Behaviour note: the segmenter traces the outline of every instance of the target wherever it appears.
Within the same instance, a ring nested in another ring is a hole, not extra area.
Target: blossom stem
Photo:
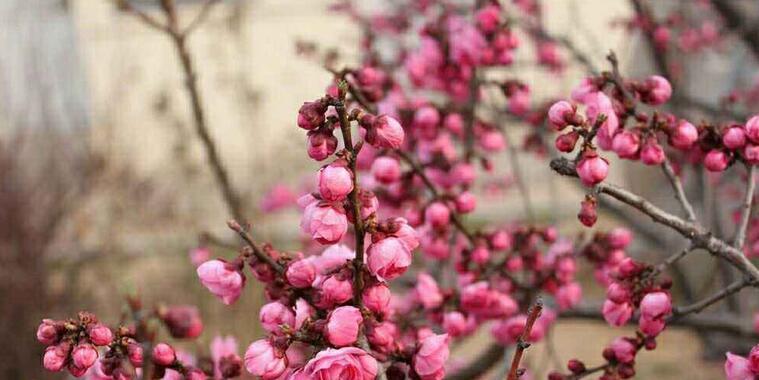
[[[507,378],[507,380],[518,380],[521,374],[519,366],[525,350],[531,345],[528,342],[533,326],[540,315],[542,311],[543,305],[542,301],[539,297],[530,310],[528,316],[524,329],[517,343],[515,351]]]

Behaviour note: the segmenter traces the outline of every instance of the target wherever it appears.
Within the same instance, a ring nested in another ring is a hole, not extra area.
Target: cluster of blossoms
[[[744,124],[730,123],[715,125],[700,122],[697,126],[684,119],[679,119],[674,115],[657,111],[650,114],[639,110],[637,102],[655,107],[664,104],[670,99],[672,92],[671,86],[665,78],[653,76],[643,81],[623,81],[610,73],[585,79],[572,93],[572,101],[561,100],[553,104],[548,111],[549,122],[558,131],[570,130],[558,136],[554,145],[559,151],[569,153],[577,149],[576,172],[583,184],[593,186],[600,183],[608,176],[609,162],[599,154],[599,150],[613,151],[621,159],[638,160],[647,165],[663,165],[668,157],[660,142],[665,141],[683,163],[699,164],[711,172],[722,172],[737,161],[750,165],[759,164],[759,116],[750,117]],[[589,195],[582,203],[578,219],[587,226],[593,226],[597,218],[594,197]],[[578,113],[578,104],[585,107],[584,114]]]
[[[726,380],[754,380],[759,377],[759,345],[752,348],[748,356],[748,358],[733,354],[728,352],[725,366]]]
[[[197,308],[185,305],[166,307],[160,306],[153,310],[143,310],[138,300],[130,299],[130,308],[137,319],[132,323],[125,324],[114,330],[99,322],[95,315],[81,311],[76,319],[55,321],[44,319],[37,330],[37,340],[48,346],[43,357],[44,369],[55,372],[67,369],[71,375],[92,380],[125,380],[142,378],[148,357],[150,361],[151,378],[169,380],[203,380],[209,378],[220,380],[239,376],[243,364],[236,352],[236,344],[233,339],[215,338],[211,346],[211,357],[206,363],[197,365],[194,357],[165,343],[152,344],[153,333],[148,330],[149,320],[158,319],[174,339],[196,339],[204,329]],[[151,349],[146,359],[145,348]]]

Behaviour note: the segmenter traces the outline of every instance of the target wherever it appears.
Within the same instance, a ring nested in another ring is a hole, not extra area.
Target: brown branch
[[[188,36],[197,28],[205,22],[211,11],[214,5],[220,3],[220,0],[206,0],[202,7],[196,16],[181,33],[184,36]]]
[[[745,243],[746,234],[752,211],[752,205],[755,189],[755,179],[756,167],[753,165],[748,165],[748,172],[746,188],[743,202],[741,206],[742,210],[742,214],[740,222],[737,228],[733,244],[736,249],[742,250]]]
[[[116,0],[116,4],[119,9],[126,12],[130,13],[136,17],[148,26],[161,31],[168,33],[169,31],[168,26],[163,24],[152,16],[148,14],[136,7],[131,4],[129,0]]]
[[[711,3],[715,10],[720,13],[725,23],[726,27],[735,31],[749,47],[757,59],[759,59],[759,24],[750,25],[746,17],[746,13],[736,7],[734,0],[712,0]]]
[[[230,220],[228,223],[229,228],[236,232],[252,249],[253,252],[256,257],[267,264],[279,274],[283,274],[286,269],[274,260],[274,259],[261,249],[246,230],[235,220]]]
[[[518,368],[525,351],[530,345],[528,340],[535,322],[542,312],[543,304],[539,297],[538,299],[530,310],[525,327],[517,343],[516,348],[508,375],[506,380],[518,380],[525,371]]]
[[[702,248],[726,260],[742,272],[754,279],[759,281],[759,269],[739,250],[712,235],[711,231],[706,231],[699,225],[688,222],[677,216],[664,211],[642,197],[622,188],[606,183],[601,183],[595,186],[595,191],[608,195],[624,203],[629,205],[652,218],[655,222],[669,227],[690,240],[694,247]],[[551,161],[550,166],[553,170],[562,175],[576,177],[577,173],[573,163],[565,158],[558,158]]]
[[[674,320],[683,316],[694,313],[698,313],[717,302],[738,292],[747,287],[756,287],[759,282],[752,279],[742,279],[731,284],[712,295],[700,301],[690,305],[673,309],[673,314],[670,318],[670,320]]]

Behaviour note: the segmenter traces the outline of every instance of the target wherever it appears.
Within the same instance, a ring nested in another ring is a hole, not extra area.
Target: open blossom
[[[342,306],[333,310],[329,315],[326,330],[326,335],[329,342],[336,347],[340,347],[352,345],[358,340],[359,328],[363,320],[361,313],[356,307],[350,306]]]
[[[391,297],[391,293],[387,285],[380,283],[368,287],[364,289],[362,296],[365,307],[374,313],[380,315],[386,315],[389,311]]]
[[[202,284],[213,294],[222,300],[222,302],[228,305],[234,303],[239,297],[245,282],[245,276],[236,266],[223,260],[222,259],[208,261],[201,265],[196,270]]]
[[[265,380],[271,380],[276,379],[284,373],[287,368],[287,360],[283,352],[274,347],[269,340],[264,339],[253,342],[246,351],[244,359],[246,368],[248,372]]]
[[[301,222],[301,229],[313,239],[322,244],[333,244],[340,241],[347,231],[348,225],[347,217],[343,211],[336,208],[329,204],[315,201],[305,207]]]
[[[433,277],[426,273],[420,273],[417,277],[417,283],[415,289],[416,297],[425,309],[434,309],[440,306],[443,300],[443,296],[439,288],[437,283]]]
[[[262,327],[269,332],[276,335],[282,333],[280,326],[285,325],[292,327],[295,325],[295,314],[291,308],[277,301],[271,302],[263,306],[260,310],[259,317]]]
[[[401,240],[394,237],[389,237],[369,245],[367,263],[370,272],[381,280],[391,280],[403,274],[410,265],[412,260],[411,254]]]
[[[159,343],[153,348],[152,357],[153,361],[157,364],[163,366],[168,366],[172,364],[176,359],[176,352],[172,347],[167,344],[163,343]]]
[[[331,201],[337,201],[345,199],[349,193],[353,190],[353,181],[351,172],[346,166],[334,163],[320,169],[318,179],[318,185],[321,196],[326,200]]]
[[[419,377],[423,380],[438,380],[445,374],[445,365],[449,357],[448,336],[446,333],[439,335],[430,335],[420,341],[418,349],[414,356],[412,361],[414,370]]]
[[[752,370],[748,359],[728,352],[726,355],[726,359],[724,367],[726,378],[726,380],[754,380],[759,372]]]
[[[631,318],[633,311],[632,305],[628,303],[616,303],[610,300],[606,300],[603,305],[602,312],[604,318],[610,325],[619,327],[627,323],[627,321]]]
[[[304,377],[297,379],[330,379],[353,380],[374,380],[377,375],[378,369],[378,365],[376,360],[366,352],[356,347],[345,347],[338,349],[326,349],[321,351],[307,363],[303,370]]]
[[[551,124],[558,130],[562,130],[572,122],[577,108],[570,103],[566,101],[558,101],[551,106],[548,111],[548,117]]]

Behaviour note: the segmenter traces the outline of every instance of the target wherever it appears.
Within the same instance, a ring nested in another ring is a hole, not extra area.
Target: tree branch
[[[755,189],[755,180],[756,167],[753,165],[748,165],[748,170],[747,183],[744,197],[742,205],[742,214],[740,222],[737,228],[733,244],[736,249],[742,250],[745,243],[746,234],[751,216],[752,205]]]

